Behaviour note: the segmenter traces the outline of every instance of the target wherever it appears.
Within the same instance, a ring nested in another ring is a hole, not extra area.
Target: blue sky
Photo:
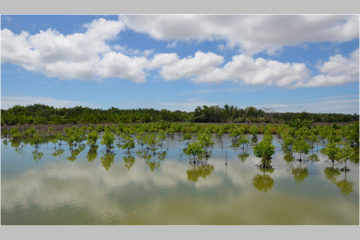
[[[1,106],[3,110],[16,104],[25,105],[39,103],[60,107],[84,106],[107,109],[113,106],[123,109],[148,108],[192,111],[196,106],[229,104],[244,108],[251,106],[271,108],[279,112],[299,112],[305,110],[309,112],[342,113],[359,113],[359,15],[295,15],[291,16],[261,15],[167,15],[132,15],[128,16],[106,15],[1,15]]]

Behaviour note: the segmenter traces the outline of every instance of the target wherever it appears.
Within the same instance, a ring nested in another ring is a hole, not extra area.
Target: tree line
[[[248,107],[244,109],[231,105],[225,104],[224,107],[214,106],[198,106],[193,112],[179,111],[181,110],[172,111],[164,109],[156,110],[152,108],[136,109],[120,109],[112,107],[106,110],[102,109],[94,109],[87,107],[78,106],[71,108],[56,108],[41,104],[35,104],[24,106],[17,105],[6,110],[1,109],[1,125],[34,124],[32,125],[45,124],[67,124],[90,123],[98,124],[101,123],[148,123],[161,121],[174,122],[214,123],[281,123],[290,121],[293,119],[311,119],[315,122],[351,122],[359,120],[359,114],[321,113],[313,113],[303,112],[299,113],[287,112],[283,113],[277,112],[265,112],[264,110],[253,107]]]

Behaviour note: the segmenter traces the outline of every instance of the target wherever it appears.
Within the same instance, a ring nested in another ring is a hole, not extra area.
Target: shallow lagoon
[[[139,152],[142,148],[138,143],[131,158],[115,145],[113,158],[103,153],[104,147],[99,145],[96,155],[88,155],[89,146],[71,152],[68,145],[63,144],[59,156],[52,156],[56,151],[51,143],[41,145],[34,160],[33,152],[36,150],[30,145],[16,151],[10,143],[1,145],[1,172],[2,188],[1,223],[5,225],[85,225],[89,224],[150,225],[156,224],[187,225],[199,224],[224,225],[275,225],[279,224],[334,225],[341,224],[359,225],[359,161],[346,163],[351,172],[345,173],[336,170],[342,168],[344,164],[334,165],[334,171],[329,171],[331,165],[324,161],[329,158],[316,150],[322,148],[322,142],[313,151],[320,160],[303,164],[294,161],[284,160],[284,153],[281,149],[281,139],[274,135],[275,153],[272,160],[273,171],[260,171],[255,165],[261,161],[253,155],[252,145],[244,149],[250,155],[245,159],[240,159],[238,155],[244,151],[239,147],[232,147],[230,136],[225,136],[221,139],[214,136],[215,146],[209,159],[206,166],[193,166],[186,155],[180,156],[181,149],[187,145],[181,140],[182,135],[175,134],[163,148],[158,147],[157,151],[167,151],[161,155],[145,155]],[[263,135],[258,135],[257,140],[261,141]],[[308,172],[302,171],[304,167],[308,168]]]

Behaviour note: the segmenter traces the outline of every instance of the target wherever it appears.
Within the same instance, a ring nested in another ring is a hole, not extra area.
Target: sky
[[[282,112],[299,112],[359,114],[359,15],[1,15],[1,109],[7,109],[15,105],[44,104],[56,107],[69,107],[80,106],[106,109],[113,107],[124,109],[147,108],[192,111],[198,106],[233,105],[242,108],[253,106],[260,109]]]

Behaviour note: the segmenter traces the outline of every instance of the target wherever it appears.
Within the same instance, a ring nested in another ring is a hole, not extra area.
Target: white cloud
[[[233,47],[238,46],[241,52],[251,55],[260,52],[265,51],[269,54],[273,54],[279,51],[283,46],[292,46],[306,42],[321,42],[326,41],[337,42],[345,42],[359,37],[359,19],[358,15],[128,15],[119,17],[129,29],[142,33],[147,33],[153,38],[158,40],[173,41],[205,41],[222,40],[226,41],[229,47]]]
[[[12,18],[8,17],[6,17],[6,20],[10,23],[12,20]]]
[[[126,79],[139,83],[146,81],[147,70],[161,67],[160,74],[165,80],[174,80],[184,78],[188,78],[197,83],[220,83],[225,80],[252,85],[275,85],[288,88],[303,87],[311,87],[335,85],[358,81],[359,68],[358,49],[353,52],[350,57],[343,56],[339,54],[333,56],[326,62],[318,63],[320,74],[311,78],[311,73],[304,63],[286,63],[260,58],[254,59],[250,55],[258,52],[266,51],[270,54],[277,54],[283,46],[299,44],[306,46],[306,42],[319,42],[323,41],[344,42],[358,37],[359,29],[358,16],[302,15],[296,16],[228,15],[224,16],[216,15],[174,15],[170,16],[140,15],[131,16],[120,16],[118,21],[105,20],[101,18],[84,25],[86,29],[85,33],[77,33],[65,35],[51,29],[32,35],[24,31],[19,34],[15,34],[6,28],[1,31],[1,61],[18,65],[29,71],[33,71],[42,73],[49,77],[54,77],[64,80],[99,80],[112,77]],[[176,53],[165,53],[155,54],[152,59],[148,59],[155,49],[142,50],[129,48],[119,45],[108,45],[109,41],[117,39],[119,32],[127,27],[138,32],[148,33],[155,39],[174,41],[169,46],[176,46],[178,40],[186,41],[225,40],[227,45],[219,45],[217,49],[224,50],[230,47],[238,46],[244,53],[233,56],[232,60],[221,66],[224,62],[224,57],[210,52],[205,53],[198,51],[195,55],[180,59]]]
[[[177,44],[177,42],[173,42],[170,44],[171,43],[167,44],[167,46],[165,47],[170,48],[175,48]]]
[[[133,49],[126,47],[128,46],[123,46],[116,44],[110,47],[113,49],[113,50],[121,52],[122,54],[135,55],[145,56],[147,57],[153,53],[155,49],[147,49],[143,51],[142,51],[138,49]]]
[[[297,83],[294,87],[307,87],[330,86],[344,84],[346,83],[359,81],[359,49],[355,49],[350,55],[350,57],[344,57],[340,55],[331,56],[328,62],[320,63],[318,67],[319,71],[324,74],[320,74],[312,78],[307,81],[302,81]]]
[[[51,106],[58,108],[67,107],[73,107],[77,106],[90,107],[94,107],[90,103],[74,101],[58,100],[52,98],[44,97],[21,96],[12,97],[6,96],[1,96],[1,109],[7,109],[14,106],[15,105],[19,105],[23,106],[35,104],[43,104]]]
[[[185,77],[190,77],[195,75],[204,74],[210,71],[215,67],[223,63],[224,59],[223,57],[210,52],[205,53],[198,51],[192,59],[192,57],[184,58],[180,60],[176,61],[172,64],[163,66],[160,72],[161,76],[166,80],[173,80]]]
[[[228,62],[222,67],[216,67],[223,62],[223,57],[210,52],[206,54],[199,51],[195,54],[195,57],[184,58],[173,62],[172,64],[163,66],[160,72],[161,76],[166,80],[174,80],[184,78],[189,78],[196,83],[219,83],[226,81],[240,82],[249,85],[274,85],[287,88],[308,87],[339,85],[359,80],[359,52],[357,48],[356,50],[352,52],[348,58],[338,55],[330,57],[329,61],[322,63],[318,66],[319,70],[322,74],[312,77],[310,71],[304,63],[282,63],[277,61],[260,58],[255,59],[244,54],[233,56],[232,60]]]
[[[56,31],[51,29],[32,35],[24,31],[17,35],[6,29],[1,30],[2,39],[1,46],[2,54],[1,59],[3,63],[7,62],[21,66],[29,71],[41,72],[49,77],[56,77],[63,80],[83,79],[98,80],[105,77],[116,77],[123,78],[137,82],[141,82],[145,81],[145,74],[144,69],[147,65],[147,59],[144,57],[128,57],[121,53],[115,53],[107,43],[107,41],[116,39],[119,32],[125,28],[124,24],[120,21],[111,21],[100,18],[84,25],[87,29],[85,33],[75,33],[66,36]],[[152,54],[153,50],[146,50],[142,52],[125,48],[127,51],[136,54],[148,56]],[[114,46],[119,50],[120,46]]]

